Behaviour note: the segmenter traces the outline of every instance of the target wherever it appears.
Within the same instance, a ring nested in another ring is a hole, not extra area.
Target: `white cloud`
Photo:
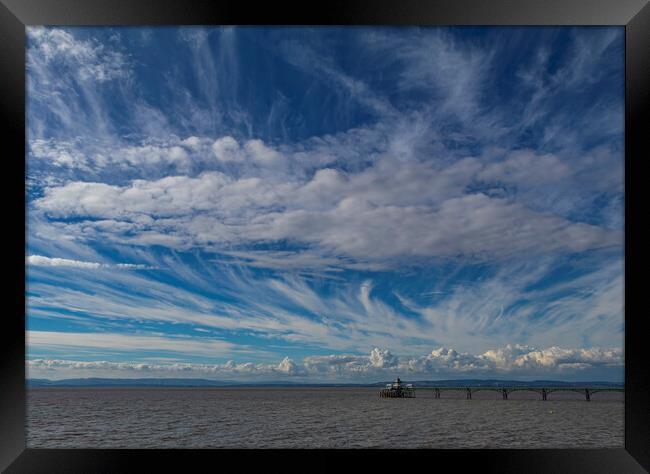
[[[273,166],[284,165],[286,158],[282,154],[264,144],[263,140],[255,139],[246,141],[242,147],[236,139],[230,136],[225,136],[216,140],[212,145],[212,151],[218,160],[224,162],[245,162],[254,163],[261,166]]]
[[[185,140],[171,139],[151,143],[125,144],[117,142],[108,142],[101,144],[86,144],[82,142],[51,139],[35,139],[30,141],[30,158],[41,161],[45,164],[68,168],[73,171],[82,170],[86,175],[101,176],[104,170],[113,174],[116,168],[124,172],[131,170],[154,172],[171,166],[175,170],[186,173],[190,171],[197,152],[201,151],[202,144],[197,137],[191,137]]]
[[[83,261],[61,258],[54,258],[37,255],[31,255],[27,257],[26,262],[28,265],[41,266],[66,267],[89,269],[109,268],[126,269],[151,269],[152,267],[140,264],[122,263],[111,264]]]
[[[571,222],[560,217],[538,213],[519,204],[489,197],[482,194],[473,194],[446,200],[437,207],[413,206],[378,206],[371,202],[355,197],[344,198],[335,206],[323,212],[312,212],[302,209],[270,214],[258,220],[259,225],[252,229],[252,237],[272,241],[286,239],[316,244],[337,254],[371,262],[398,259],[404,262],[425,257],[452,257],[460,255],[472,258],[500,258],[523,253],[542,253],[560,251],[580,252],[589,249],[622,245],[622,233],[604,230],[592,225]]]
[[[53,258],[37,255],[32,255],[27,257],[27,264],[39,266],[56,266],[80,268],[101,268],[102,264],[94,262],[89,262],[67,259],[57,258]]]
[[[537,186],[544,186],[558,181],[568,176],[571,172],[569,165],[563,162],[558,156],[551,154],[538,154],[531,150],[518,150],[508,153],[503,160],[488,163],[477,175],[478,179],[487,181],[518,184],[524,187]]]
[[[472,124],[473,133],[484,136],[489,133],[494,134],[497,128],[489,124],[496,111],[485,115],[480,104],[481,96],[489,87],[490,74],[495,58],[498,58],[497,48],[484,47],[476,48],[457,40],[451,35],[441,29],[432,30],[420,29],[398,34],[388,31],[377,30],[365,32],[362,37],[369,55],[384,67],[388,67],[398,65],[396,82],[398,88],[404,91],[424,93],[429,96],[429,101],[422,101],[435,107],[436,115]]]
[[[297,373],[298,369],[296,365],[292,360],[287,357],[286,357],[277,365],[277,370],[283,373],[291,375]]]
[[[244,148],[250,158],[255,162],[265,166],[274,166],[283,164],[285,162],[285,158],[282,154],[271,148],[265,145],[263,141],[258,139],[246,141]]]
[[[561,369],[578,367],[581,368],[602,364],[619,364],[623,354],[620,350],[596,348],[582,349],[565,349],[557,347],[540,350],[531,350],[519,355],[511,361],[516,368],[538,370],[536,369],[557,368]]]
[[[230,161],[242,161],[244,157],[238,142],[232,137],[226,136],[216,140],[212,145],[212,149],[216,157],[221,161],[229,162]]]
[[[111,160],[119,165],[122,160],[134,166],[138,166],[142,165],[146,166],[152,164],[160,165],[169,164],[185,164],[189,158],[185,150],[179,146],[172,144],[166,146],[147,145],[126,147],[118,150],[117,155],[119,158]]]
[[[195,136],[191,136],[181,141],[181,144],[195,150],[199,148],[201,144],[201,140],[200,138]]]
[[[382,350],[378,348],[374,348],[370,354],[369,361],[372,367],[379,368],[388,368],[397,366],[398,359],[394,356],[386,349]]]
[[[86,155],[77,150],[73,143],[65,141],[58,141],[50,140],[36,139],[29,142],[30,150],[30,156],[36,159],[43,160],[56,166],[75,167],[83,169],[88,169]]]

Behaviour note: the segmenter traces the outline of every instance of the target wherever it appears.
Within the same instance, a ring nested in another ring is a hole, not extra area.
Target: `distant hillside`
[[[383,386],[390,381],[367,383],[316,383],[276,382],[246,382],[200,379],[181,379],[163,378],[129,379],[103,378],[79,378],[75,379],[54,380],[42,379],[27,379],[27,387],[101,387],[105,386],[124,387],[223,387],[231,386],[244,387],[349,387],[374,387]],[[482,379],[466,379],[462,380],[442,380],[438,381],[424,380],[420,381],[404,380],[408,383],[412,383],[417,387],[476,387],[480,386],[503,387],[624,387],[623,383],[596,381],[578,382],[556,381],[551,380],[525,381]]]
[[[181,387],[188,386],[193,386],[197,387],[204,386],[219,386],[232,385],[233,382],[202,379],[168,379],[162,378],[140,379],[95,378],[79,378],[75,379],[54,380],[42,379],[27,379],[27,386],[71,386],[176,386]]]

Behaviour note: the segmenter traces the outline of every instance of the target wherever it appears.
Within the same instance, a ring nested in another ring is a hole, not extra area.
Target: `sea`
[[[594,393],[588,403],[580,393],[554,392],[543,402],[539,394],[531,392],[513,392],[506,401],[498,392],[476,392],[469,401],[463,391],[443,392],[440,399],[435,399],[431,390],[419,389],[416,398],[379,398],[379,388],[323,387],[227,387],[223,388],[119,387],[36,387],[28,389],[26,431],[28,448],[374,448],[622,448],[624,441],[624,397],[622,393]]]

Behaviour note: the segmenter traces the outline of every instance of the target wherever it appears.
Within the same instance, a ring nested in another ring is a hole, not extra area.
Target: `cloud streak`
[[[139,264],[123,263],[110,264],[104,263],[91,262],[68,259],[47,257],[39,255],[31,255],[27,257],[26,262],[29,265],[59,267],[67,267],[85,269],[99,269],[103,268],[124,269],[150,269],[154,268],[146,265]]]
[[[141,350],[155,352],[173,352],[189,354],[198,354],[212,356],[232,352],[236,348],[234,344],[220,340],[194,339],[179,337],[169,337],[146,335],[136,335],[112,333],[79,333],[44,331],[27,331],[26,340],[31,350],[36,350],[44,348],[73,348],[89,350],[107,350],[116,352]]]

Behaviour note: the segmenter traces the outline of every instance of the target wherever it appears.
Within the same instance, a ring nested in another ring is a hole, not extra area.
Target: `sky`
[[[29,378],[117,377],[122,378],[166,377],[245,381],[368,382],[401,379],[489,378],[623,381],[624,300],[624,28],[615,27],[311,27],[71,27],[27,27],[27,236],[26,255],[27,369]]]

